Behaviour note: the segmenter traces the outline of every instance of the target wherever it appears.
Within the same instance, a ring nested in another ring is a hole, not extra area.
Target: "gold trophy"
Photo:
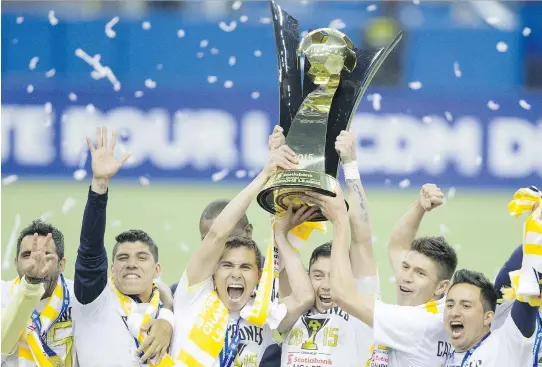
[[[311,318],[306,316],[302,316],[302,321],[306,328],[309,336],[307,340],[301,345],[301,349],[308,350],[318,350],[317,344],[315,342],[315,338],[319,331],[326,325],[330,318]]]
[[[280,113],[280,124],[283,128],[286,136],[286,144],[297,153],[299,163],[298,170],[281,170],[273,175],[259,194],[257,200],[264,209],[273,214],[283,212],[291,205],[295,208],[308,204],[301,198],[307,190],[334,197],[340,184],[337,180],[339,157],[334,148],[335,141],[340,132],[349,128],[351,120],[368,85],[385,59],[401,39],[402,33],[398,34],[391,44],[385,48],[372,53],[355,49],[351,40],[342,32],[329,28],[323,28],[311,31],[299,42],[298,22],[271,0],[279,69]],[[305,57],[303,88],[301,84],[300,57]],[[327,220],[320,212],[312,221],[323,221]]]

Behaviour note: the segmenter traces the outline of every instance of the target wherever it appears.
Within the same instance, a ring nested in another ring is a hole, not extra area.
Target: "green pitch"
[[[123,183],[113,180],[110,187],[105,240],[109,255],[114,243],[114,236],[124,230],[138,227],[148,232],[159,245],[163,280],[170,284],[177,281],[184,270],[188,257],[200,243],[198,222],[201,211],[212,199],[231,198],[243,187],[226,185],[222,183],[203,185],[171,185],[152,183],[147,186]],[[522,239],[522,219],[511,218],[507,211],[507,204],[512,197],[514,191],[473,191],[458,189],[456,195],[442,207],[427,214],[421,227],[419,235],[438,235],[442,233],[458,251],[461,268],[469,268],[483,272],[492,279],[502,264]],[[69,277],[73,276],[75,259],[88,187],[88,183],[69,182],[65,181],[28,182],[20,181],[2,188],[2,279],[6,280],[15,276],[13,260],[16,255],[15,240],[20,230],[32,220],[41,216],[64,232],[67,263],[65,274]],[[384,299],[390,301],[396,299],[386,253],[387,240],[394,225],[417,197],[418,190],[367,188],[376,257],[381,277],[381,282]],[[254,225],[254,238],[264,251],[270,237],[270,221],[265,212],[253,203],[248,212],[249,219]],[[328,234],[315,233],[301,253],[305,265],[313,248],[331,238],[331,227],[328,223]],[[16,216],[20,217],[20,226],[16,228]]]

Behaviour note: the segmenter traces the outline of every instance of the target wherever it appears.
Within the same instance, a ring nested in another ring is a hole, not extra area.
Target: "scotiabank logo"
[[[333,365],[333,361],[329,358],[325,359],[325,358],[312,357],[306,356],[308,357],[302,357],[292,356],[290,353],[288,356],[288,364],[291,364],[293,361],[293,367],[316,367],[329,366]]]

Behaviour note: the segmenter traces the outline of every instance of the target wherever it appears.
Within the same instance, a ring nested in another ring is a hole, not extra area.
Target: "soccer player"
[[[442,237],[424,237],[413,240],[424,213],[442,203],[442,193],[433,185],[425,185],[422,189],[420,198],[395,229],[389,246],[390,256],[395,265],[398,297],[398,305],[387,304],[360,292],[356,288],[355,278],[351,267],[347,237],[346,209],[342,202],[342,195],[333,198],[313,193],[307,193],[308,197],[325,212],[333,216],[334,236],[331,258],[331,298],[345,311],[373,328],[375,343],[371,366],[411,367],[418,366],[438,366],[443,364],[450,350],[443,324],[442,314],[444,306],[444,296],[457,264],[457,257],[455,252]]]
[[[72,347],[73,341],[73,334],[71,313],[73,290],[73,282],[62,275],[66,261],[64,257],[64,236],[56,227],[37,219],[21,231],[17,241],[17,255],[15,262],[18,276],[14,281],[6,282],[2,281],[2,365],[7,367],[44,365],[47,361],[53,365],[76,366],[75,351]]]
[[[204,209],[200,217],[199,228],[202,242],[205,237],[209,231],[214,221],[217,217],[224,209],[228,205],[230,201],[228,200],[222,199],[220,200],[216,200],[208,204]],[[231,236],[242,236],[247,238],[252,239],[253,226],[250,223],[246,214],[241,217],[241,218],[232,231]]]
[[[481,366],[485,367],[518,366],[533,367],[532,353],[538,308],[523,302],[514,301],[510,314],[502,326],[490,333],[491,324],[494,318],[497,300],[497,293],[493,285],[482,273],[466,270],[460,270],[455,274],[452,285],[447,295],[444,316],[445,327],[454,349],[450,354],[444,367]]]
[[[360,366],[361,361],[365,361],[371,356],[370,349],[373,342],[373,333],[370,327],[350,315],[332,302],[330,284],[331,265],[330,261],[332,244],[327,243],[316,248],[312,253],[309,263],[309,276],[316,296],[314,304],[310,310],[301,316],[286,337],[282,346],[282,367],[306,363],[321,364],[326,363],[345,367],[352,366]],[[356,139],[352,132],[342,131],[336,142],[336,149],[339,153],[345,175],[349,206],[348,216],[351,236],[349,256],[352,269],[356,279],[356,286],[359,291],[373,296],[379,293],[379,284],[372,246],[372,240],[365,194],[360,178],[356,160]]]
[[[177,321],[172,350],[172,354],[180,366],[190,366],[194,365],[211,367],[234,364],[247,367],[258,366],[266,347],[273,343],[272,332],[273,326],[280,332],[288,330],[299,317],[304,312],[313,304],[314,296],[311,285],[305,275],[306,271],[297,259],[281,258],[290,279],[296,280],[291,285],[293,290],[292,295],[281,300],[282,304],[268,315],[266,324],[262,327],[251,324],[241,316],[248,310],[258,306],[253,300],[253,293],[259,281],[261,273],[260,251],[254,241],[245,237],[229,237],[235,226],[244,215],[248,207],[276,169],[277,163],[285,159],[289,163],[280,167],[288,169],[297,164],[297,157],[291,149],[284,145],[279,148],[271,151],[268,162],[262,172],[226,206],[214,221],[209,231],[196,251],[189,260],[187,267],[180,280],[174,299],[174,313]]]
[[[130,155],[125,155],[119,160],[115,159],[114,154],[117,132],[113,132],[111,142],[107,142],[107,130],[105,126],[96,128],[96,147],[87,139],[92,158],[92,168],[93,176],[84,213],[80,238],[80,244],[75,266],[74,288],[76,299],[73,309],[73,317],[75,325],[74,339],[79,361],[80,367],[95,366],[137,366],[150,361],[151,365],[160,366],[169,345],[173,330],[173,319],[172,312],[162,307],[159,301],[159,292],[153,284],[153,278],[159,275],[158,249],[151,237],[141,230],[132,230],[121,233],[115,238],[116,242],[112,252],[111,279],[107,277],[108,263],[104,240],[109,179],[117,172]]]

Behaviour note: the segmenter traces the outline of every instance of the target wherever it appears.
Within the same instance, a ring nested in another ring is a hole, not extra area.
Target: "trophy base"
[[[306,350],[316,350],[318,349],[316,344],[313,342],[306,342],[301,345],[301,349]]]
[[[333,177],[323,172],[318,172],[306,170],[285,170],[278,172],[271,176],[263,190],[258,195],[257,200],[260,206],[271,214],[276,214],[286,211],[291,204],[295,210],[304,205],[313,206],[313,204],[307,202],[301,198],[308,191],[316,192],[324,195],[336,197],[336,190],[340,188],[339,182]],[[311,221],[315,222],[328,220],[318,209],[315,217]]]

